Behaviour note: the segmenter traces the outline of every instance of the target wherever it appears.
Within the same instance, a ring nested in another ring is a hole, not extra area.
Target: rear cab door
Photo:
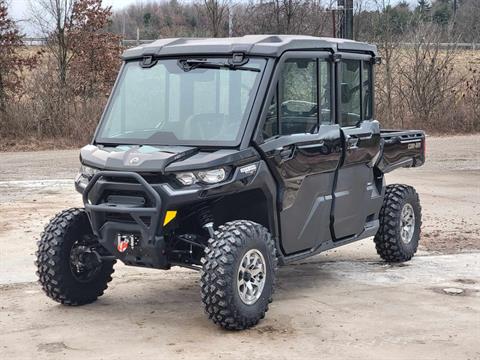
[[[333,235],[336,241],[358,236],[368,231],[374,234],[378,226],[378,212],[381,206],[382,198],[382,178],[375,177],[374,166],[380,154],[381,146],[381,137],[379,123],[374,119],[373,108],[373,60],[371,55],[352,53],[340,53],[336,61],[337,95],[337,114],[338,122],[341,128],[342,143],[344,154],[335,182],[333,213],[334,222],[333,227]]]
[[[342,153],[340,127],[335,122],[333,81],[334,77],[334,67],[329,52],[298,51],[286,53],[281,57],[274,73],[263,111],[256,138],[260,138],[260,147],[279,185],[278,206],[281,235],[281,248],[286,256],[315,249],[324,242],[331,241],[330,220],[335,173],[339,165]]]

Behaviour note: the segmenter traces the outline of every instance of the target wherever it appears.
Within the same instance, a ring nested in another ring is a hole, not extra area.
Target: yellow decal
[[[177,213],[177,211],[170,211],[170,210],[166,213],[164,221],[163,226],[165,226],[176,217]]]

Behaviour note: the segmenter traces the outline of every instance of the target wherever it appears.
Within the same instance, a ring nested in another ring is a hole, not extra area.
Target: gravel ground
[[[412,261],[402,266],[390,266],[380,261],[369,239],[324,253],[300,263],[280,269],[279,288],[266,318],[256,328],[242,332],[224,332],[206,320],[200,305],[197,272],[176,268],[167,272],[129,268],[119,264],[109,291],[95,304],[77,308],[61,307],[44,296],[35,282],[33,262],[36,239],[48,218],[62,209],[81,204],[80,196],[73,191],[73,178],[78,168],[78,150],[13,153],[0,153],[0,345],[0,358],[11,359],[128,359],[136,356],[175,359],[220,359],[225,358],[246,359],[275,358],[282,359],[313,358],[344,359],[480,359],[480,176],[480,136],[428,138],[428,156],[426,166],[416,169],[402,169],[388,175],[387,181],[407,183],[417,187],[423,207],[424,221],[420,252]]]

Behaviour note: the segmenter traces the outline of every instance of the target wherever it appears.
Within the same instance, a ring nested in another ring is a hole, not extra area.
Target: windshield
[[[159,60],[153,67],[145,68],[138,61],[128,62],[124,65],[121,75],[99,129],[96,139],[97,143],[153,145],[200,145],[235,146],[240,142],[244,126],[250,111],[266,61],[265,59],[253,58],[239,65],[233,66],[226,57],[214,59],[173,59]]]

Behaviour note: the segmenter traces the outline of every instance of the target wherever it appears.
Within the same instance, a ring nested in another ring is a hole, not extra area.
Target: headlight
[[[182,173],[176,174],[176,177],[178,181],[184,185],[189,186],[187,185],[192,185],[197,182],[197,178],[196,177],[193,173],[189,172],[187,173]]]
[[[91,179],[99,170],[85,165],[81,165],[78,173],[89,179]]]
[[[196,184],[194,183],[200,182],[206,184],[215,184],[219,183],[223,181],[227,178],[229,173],[228,169],[222,168],[217,168],[219,169],[205,170],[191,172],[179,173],[175,175],[176,178],[181,184],[186,186]]]
[[[88,184],[91,179],[99,170],[88,166],[82,165],[81,165],[78,173],[75,179],[75,183],[79,185],[84,188]]]
[[[213,184],[218,183],[226,179],[226,174],[225,169],[221,168],[219,169],[210,170],[204,171],[199,171],[197,174],[198,178],[203,182],[209,184]]]

